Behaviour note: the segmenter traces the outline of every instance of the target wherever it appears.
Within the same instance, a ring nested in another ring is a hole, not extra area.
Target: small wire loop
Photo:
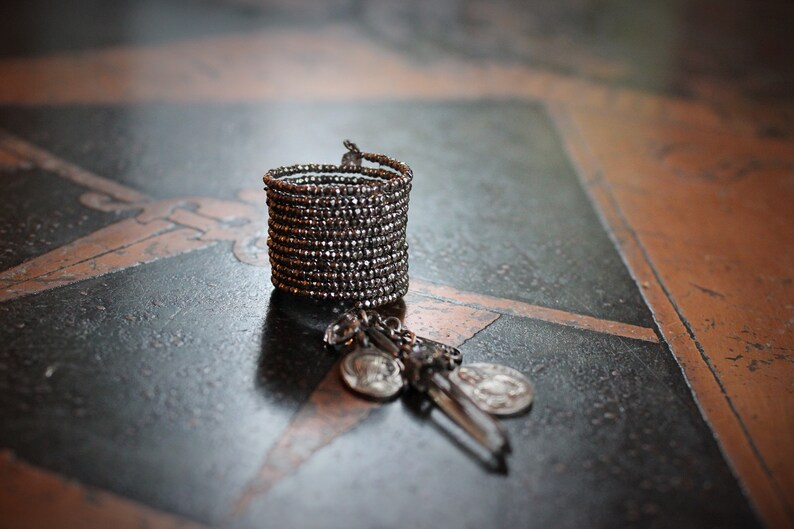
[[[347,139],[343,141],[343,143],[344,147],[348,149],[351,152],[358,153],[360,154],[361,152],[357,145],[350,140]]]
[[[400,333],[402,330],[402,324],[398,317],[391,316],[383,320],[383,325],[391,330],[396,333]]]

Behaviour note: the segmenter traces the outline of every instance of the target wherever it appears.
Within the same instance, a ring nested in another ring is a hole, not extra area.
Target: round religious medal
[[[532,402],[534,393],[533,387],[527,378],[517,370],[501,365],[486,363],[475,363],[462,366],[449,375],[459,386],[480,408],[488,413],[496,415],[513,415],[518,414],[528,409]]]
[[[391,355],[381,350],[373,348],[357,348],[343,358],[340,365],[341,376],[346,385],[355,392],[374,399],[385,400],[393,397],[399,393],[404,385],[401,363]]]

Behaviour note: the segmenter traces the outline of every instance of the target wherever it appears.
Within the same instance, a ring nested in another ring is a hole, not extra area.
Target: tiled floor
[[[25,3],[4,5],[0,33],[0,176],[5,184],[0,211],[0,442],[0,527],[216,526],[343,527],[792,527],[794,472],[788,455],[794,432],[791,391],[794,165],[790,28],[794,13],[789,5],[761,1],[750,11],[737,3],[530,2],[270,3],[241,2]],[[429,416],[409,398],[385,406],[358,400],[339,386],[334,363],[319,340],[334,308],[275,293],[269,284],[261,172],[284,163],[335,161],[345,137],[410,163],[416,174],[410,212],[411,292],[396,309],[419,334],[460,346],[467,361],[500,361],[531,376],[539,394],[530,414],[505,421],[515,448],[504,469],[491,469],[460,444],[437,413]]]

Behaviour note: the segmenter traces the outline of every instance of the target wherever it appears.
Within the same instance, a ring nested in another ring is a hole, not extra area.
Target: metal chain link
[[[370,344],[371,338],[367,331],[373,329],[386,337],[394,346],[394,354],[399,360],[410,356],[414,363],[418,363],[424,368],[452,371],[462,363],[462,353],[456,348],[432,341],[425,338],[417,337],[414,332],[404,327],[399,319],[393,316],[384,318],[375,310],[367,310],[358,308],[347,312],[327,328],[324,340],[326,344],[336,348],[348,346],[354,343],[367,348]]]

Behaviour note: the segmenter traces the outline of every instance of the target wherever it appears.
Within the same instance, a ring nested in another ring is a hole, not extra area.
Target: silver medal
[[[354,392],[373,399],[386,400],[395,396],[406,386],[419,393],[426,395],[457,427],[468,435],[490,454],[491,461],[495,458],[499,461],[511,450],[507,431],[493,415],[513,415],[529,409],[533,396],[533,389],[528,380],[519,372],[503,366],[488,364],[475,364],[459,368],[462,358],[461,352],[456,348],[417,336],[403,327],[401,321],[395,317],[384,318],[375,310],[356,309],[344,314],[327,329],[325,341],[328,346],[345,354],[339,365],[343,382]]]
[[[356,348],[345,356],[340,363],[340,370],[343,381],[351,390],[374,399],[385,400],[393,397],[399,393],[404,385],[401,363],[390,354],[376,348],[369,347],[367,348]]]
[[[481,408],[488,413],[496,415],[513,415],[518,414],[528,409],[532,402],[534,393],[533,387],[527,378],[517,370],[501,365],[486,363],[476,363],[462,366],[449,375],[469,397]]]

